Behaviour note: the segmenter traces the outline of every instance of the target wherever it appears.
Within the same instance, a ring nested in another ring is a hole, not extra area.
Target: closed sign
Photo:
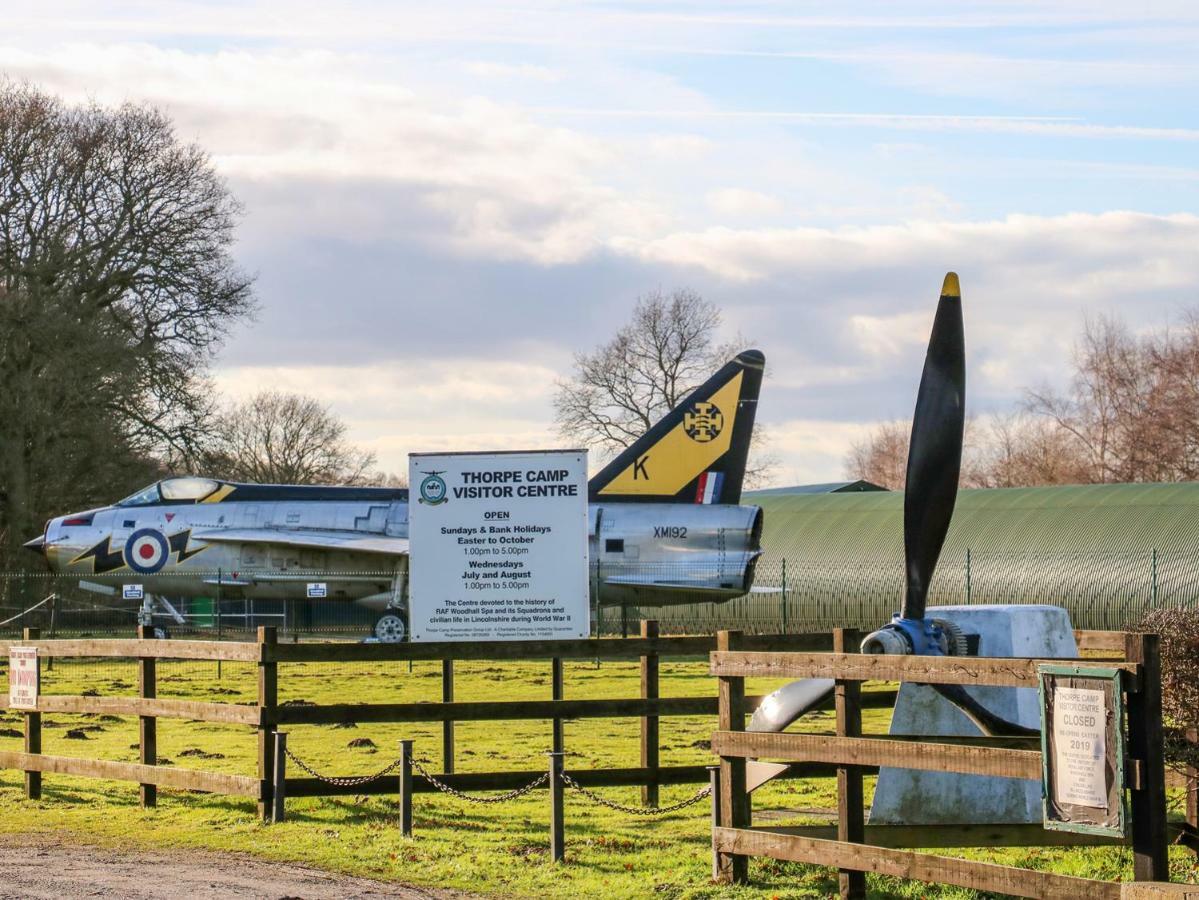
[[[38,701],[39,673],[37,647],[10,647],[9,672],[9,707],[13,709],[36,710]]]

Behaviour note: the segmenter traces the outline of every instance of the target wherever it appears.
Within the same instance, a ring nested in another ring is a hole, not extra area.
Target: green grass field
[[[0,832],[62,832],[99,845],[200,848],[243,852],[363,876],[505,896],[536,897],[826,897],[836,892],[836,872],[793,864],[753,860],[750,887],[731,888],[710,883],[709,807],[706,801],[661,818],[636,817],[601,808],[574,792],[567,791],[567,865],[548,864],[548,794],[543,790],[504,804],[481,806],[436,793],[416,795],[414,839],[400,838],[397,804],[389,798],[294,799],[288,803],[288,823],[264,826],[250,801],[162,790],[157,810],[139,809],[136,785],[47,775],[42,801],[24,800],[20,772],[0,771]],[[323,703],[439,701],[440,663],[368,665],[294,664],[280,665],[280,700]],[[414,738],[416,754],[440,771],[440,725],[303,726],[289,729],[289,747],[321,772],[342,775],[371,773],[394,760],[400,738]],[[255,774],[256,733],[248,728],[159,719],[159,757],[175,765],[242,774]],[[544,768],[550,741],[549,722],[460,723],[457,730],[458,772]],[[44,753],[136,762],[137,721],[132,717],[47,715],[44,720]],[[218,680],[215,662],[178,662],[159,665],[159,695],[229,702],[254,702],[257,693],[252,665],[226,663]],[[549,699],[549,663],[457,663],[456,700]],[[638,765],[638,721],[623,719],[566,722],[566,769]],[[828,823],[836,800],[832,778],[776,782],[754,794],[755,822],[777,824]],[[1123,849],[961,851],[965,856],[1095,878],[1131,878],[1130,855]],[[135,693],[136,669],[132,662],[58,663],[42,680],[45,693],[126,695]],[[565,696],[574,698],[633,697],[639,693],[637,664],[580,662],[565,665]],[[662,718],[662,765],[710,764],[707,743],[714,717]],[[662,696],[714,696],[715,686],[704,662],[662,662]],[[975,892],[871,877],[871,897],[979,897]],[[0,749],[21,749],[19,714],[0,712]],[[1171,857],[1175,880],[1197,880],[1192,853],[1174,847]],[[604,788],[600,793],[623,804],[638,803],[637,788]],[[662,805],[689,797],[700,785],[662,788]],[[866,732],[886,731],[887,711],[867,711]],[[810,731],[831,731],[832,716],[824,712],[804,721]],[[766,693],[779,683],[750,680],[748,693]],[[375,746],[347,746],[365,737]]]

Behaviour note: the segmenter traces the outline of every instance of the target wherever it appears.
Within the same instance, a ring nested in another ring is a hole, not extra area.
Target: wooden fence
[[[84,658],[122,658],[138,660],[138,697],[40,695],[37,711],[25,713],[25,751],[0,751],[0,768],[25,770],[27,796],[40,797],[42,774],[47,773],[128,781],[140,784],[142,804],[154,806],[157,786],[255,798],[265,820],[275,815],[275,733],[289,726],[349,723],[443,723],[440,782],[460,791],[506,791],[539,776],[543,770],[456,773],[454,723],[467,721],[550,720],[550,750],[561,754],[565,747],[563,720],[585,718],[639,718],[641,726],[639,767],[571,770],[569,775],[585,787],[641,785],[643,804],[657,806],[660,785],[708,782],[708,765],[661,765],[658,721],[665,716],[717,715],[718,697],[660,697],[659,669],[661,657],[705,659],[716,646],[715,636],[660,637],[655,621],[642,621],[640,637],[527,642],[421,643],[399,644],[279,643],[275,628],[259,628],[257,642],[155,641],[145,633],[133,640],[40,640],[36,629],[26,629],[24,644],[36,645],[41,659]],[[440,659],[442,663],[441,703],[349,703],[293,706],[279,703],[279,666],[288,663],[358,663]],[[174,718],[254,727],[258,733],[257,776],[232,775],[157,764],[157,719]],[[41,752],[41,716],[47,712],[138,716],[140,763],[46,755]],[[156,697],[157,660],[172,659],[251,662],[257,665],[257,701],[254,706]],[[550,697],[540,701],[455,701],[454,664],[456,660],[545,660],[551,675]],[[564,659],[640,661],[640,696],[620,699],[567,699],[563,678]],[[287,797],[400,793],[402,776],[396,773],[362,785],[337,784],[313,777],[289,777],[279,782]],[[832,634],[746,636],[743,645],[759,652],[830,650]],[[818,764],[798,768],[792,778],[834,774],[833,766]],[[868,704],[889,707],[894,701],[894,691],[871,694]],[[413,792],[435,791],[428,782],[416,781]],[[337,780],[355,778],[355,773],[337,773]],[[6,656],[9,644],[0,642],[0,652]]]
[[[546,770],[456,773],[454,724],[461,721],[550,720],[550,749],[559,755],[565,747],[564,719],[628,717],[641,720],[640,766],[568,771],[571,778],[585,788],[641,785],[644,805],[657,805],[659,785],[708,782],[711,766],[661,766],[658,727],[661,716],[720,715],[720,729],[714,741],[721,760],[721,822],[716,833],[724,877],[734,872],[749,853],[800,853],[789,839],[823,842],[820,850],[804,850],[811,862],[830,859],[826,837],[863,841],[854,822],[861,819],[861,778],[901,752],[912,758],[925,744],[898,747],[895,741],[836,743],[808,735],[744,735],[744,716],[761,698],[744,696],[744,676],[837,676],[837,724],[840,737],[853,740],[862,708],[893,706],[895,691],[859,692],[861,679],[973,681],[975,675],[1011,680],[1012,661],[970,660],[970,677],[959,675],[963,661],[955,659],[952,673],[925,658],[865,657],[843,652],[853,644],[850,633],[790,635],[662,637],[650,621],[641,623],[641,637],[561,641],[418,644],[279,643],[274,628],[259,628],[258,642],[158,641],[144,634],[133,640],[40,640],[36,629],[27,629],[23,643],[37,645],[40,658],[122,658],[138,660],[138,697],[40,695],[37,710],[24,713],[24,752],[0,751],[0,768],[24,770],[27,797],[39,797],[45,772],[139,783],[142,805],[154,806],[159,787],[215,793],[254,799],[264,820],[282,816],[284,797],[375,794],[402,796],[410,812],[411,794],[436,790],[429,782],[411,779],[411,765],[369,784],[341,785],[314,778],[278,778],[276,732],[291,725],[380,722],[442,722],[442,783],[461,791],[508,791],[527,784]],[[279,665],[294,662],[337,664],[437,659],[442,662],[440,703],[335,704],[292,706],[279,703]],[[845,834],[816,829],[794,834],[749,829],[749,796],[733,790],[743,780],[746,757],[773,755],[804,757],[785,777],[838,777]],[[157,719],[174,718],[253,727],[258,733],[257,775],[232,775],[157,764]],[[42,754],[41,716],[54,713],[134,715],[139,718],[139,763],[130,763]],[[240,661],[257,665],[257,700],[254,706],[157,697],[157,661],[161,659]],[[545,660],[551,676],[550,697],[541,701],[456,701],[454,693],[455,660]],[[1098,842],[1035,829],[955,828],[951,832],[914,834],[900,829],[866,829],[872,859],[885,847]],[[564,659],[640,661],[640,696],[620,699],[567,699],[563,678]],[[711,652],[720,695],[705,697],[660,697],[660,658],[707,658]],[[920,761],[959,766],[954,771],[985,771],[980,747],[940,745]],[[1110,632],[1078,632],[1080,650],[1110,654],[1124,650],[1124,635]],[[561,784],[552,778],[540,787],[551,789],[554,856],[561,859]],[[1037,753],[1021,747],[991,748],[1019,771],[1031,775]],[[1157,769],[1137,768],[1142,785]],[[1015,668],[1028,675],[1023,660]]]
[[[712,737],[713,752],[720,756],[719,801],[713,827],[714,876],[723,881],[746,882],[750,856],[764,856],[838,868],[842,897],[865,897],[865,872],[1028,897],[1118,900],[1124,885],[936,855],[901,848],[1092,845],[1119,842],[1109,838],[1046,831],[1039,825],[901,826],[865,824],[862,773],[881,766],[1041,780],[1042,760],[1039,738],[920,738],[862,734],[860,683],[867,680],[1035,687],[1039,660],[871,655],[857,654],[857,634],[844,630],[834,633],[834,653],[758,653],[736,632],[720,632],[710,671],[719,678],[720,728]],[[1131,793],[1131,838],[1136,882],[1168,882],[1166,817],[1161,712],[1161,680],[1157,636],[1103,632],[1080,635],[1080,649],[1111,653],[1116,659],[1077,660],[1075,665],[1120,669],[1127,699]],[[836,827],[753,827],[750,796],[746,791],[746,761],[753,759],[829,764],[837,768],[839,821]],[[836,731],[835,735],[746,733],[745,677],[835,678]],[[1142,885],[1137,896],[1158,896]]]

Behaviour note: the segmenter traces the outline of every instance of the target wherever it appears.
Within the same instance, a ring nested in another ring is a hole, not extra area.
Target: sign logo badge
[[[724,423],[723,414],[713,403],[706,401],[696,402],[684,415],[683,422],[685,433],[692,439],[700,443],[707,443],[714,439],[721,433]]]
[[[419,503],[431,505],[438,505],[447,501],[448,497],[447,485],[441,476],[444,472],[429,472],[422,481],[419,488]]]

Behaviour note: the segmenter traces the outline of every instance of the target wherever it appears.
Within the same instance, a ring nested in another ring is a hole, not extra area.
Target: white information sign
[[[1066,803],[1102,809],[1108,807],[1108,790],[1105,773],[1106,751],[1106,713],[1104,691],[1055,686],[1053,690],[1054,774],[1054,799],[1059,804]]]
[[[323,599],[327,598],[327,583],[307,583],[306,595],[307,599]]]
[[[38,667],[36,647],[12,646],[9,653],[9,708],[14,709],[36,710],[38,699]]]
[[[142,584],[124,584],[122,588],[122,598],[125,600],[140,600],[144,599],[144,589]]]
[[[418,641],[581,639],[591,633],[588,566],[587,461],[585,450],[506,453],[410,454],[409,470],[412,499],[409,506],[411,640]]]

